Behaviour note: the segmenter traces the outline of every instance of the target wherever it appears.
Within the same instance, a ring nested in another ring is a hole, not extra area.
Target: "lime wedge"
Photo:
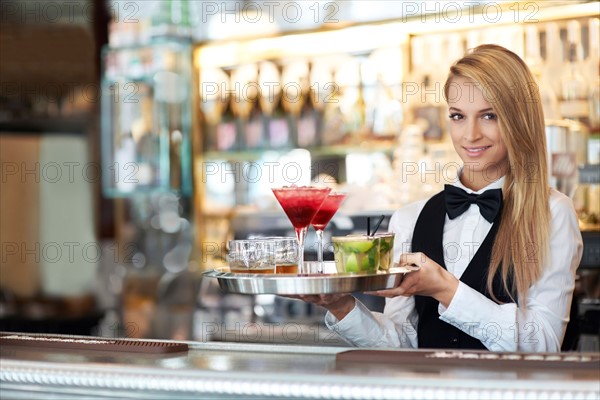
[[[359,271],[358,264],[356,257],[354,254],[349,254],[345,266],[346,272],[357,272]]]
[[[343,247],[344,251],[354,253],[364,253],[366,252],[373,247],[374,243],[374,241],[348,241],[343,244]]]

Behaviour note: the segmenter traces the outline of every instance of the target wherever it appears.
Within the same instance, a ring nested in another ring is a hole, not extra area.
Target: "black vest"
[[[455,327],[439,319],[438,307],[439,302],[432,297],[422,296],[415,296],[415,304],[419,319],[417,332],[419,348],[436,348],[487,349],[479,340],[472,337]],[[443,231],[446,214],[444,192],[442,191],[434,196],[426,203],[417,220],[412,239],[412,252],[422,252],[445,269],[443,242]],[[492,248],[498,229],[501,211],[496,218],[488,234],[480,246],[461,277],[460,281],[490,298],[491,297],[486,288],[487,275],[491,256]],[[513,302],[503,289],[499,273],[494,277],[493,284],[494,295],[503,303]],[[477,327],[469,324],[470,329],[483,329],[481,325]],[[479,321],[467,321],[474,324]],[[477,303],[472,306],[477,307]]]

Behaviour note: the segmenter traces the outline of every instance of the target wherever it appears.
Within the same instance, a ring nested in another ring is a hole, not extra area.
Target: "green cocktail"
[[[392,262],[394,242],[394,233],[386,233],[373,236],[359,235],[352,235],[332,238],[333,243],[336,268],[338,273],[375,273],[379,271],[387,273],[392,266]]]
[[[379,242],[379,238],[360,235],[352,235],[343,237],[332,237],[336,267],[338,273],[376,273],[379,268],[380,263]]]

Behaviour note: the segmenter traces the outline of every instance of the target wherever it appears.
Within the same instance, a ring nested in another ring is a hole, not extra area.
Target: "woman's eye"
[[[463,118],[463,116],[461,114],[457,113],[453,113],[449,115],[449,118],[452,120],[459,120]]]
[[[497,119],[497,115],[494,113],[487,113],[482,115],[482,118],[486,120],[495,120]]]

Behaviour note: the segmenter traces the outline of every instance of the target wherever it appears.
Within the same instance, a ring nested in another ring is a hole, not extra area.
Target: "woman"
[[[429,200],[417,202],[395,212],[390,221],[390,230],[396,233],[394,258],[402,264],[416,264],[421,270],[407,274],[398,287],[371,293],[387,298],[383,314],[373,313],[351,295],[303,296],[304,300],[327,307],[326,324],[353,345],[364,347],[407,347],[485,349],[496,351],[559,351],[567,324],[574,285],[575,271],[582,256],[582,241],[572,203],[569,198],[549,187],[543,113],[535,81],[526,64],[511,51],[497,45],[481,45],[452,65],[444,90],[449,109],[449,131],[454,147],[464,164],[456,182]],[[400,254],[408,248],[412,252]]]

